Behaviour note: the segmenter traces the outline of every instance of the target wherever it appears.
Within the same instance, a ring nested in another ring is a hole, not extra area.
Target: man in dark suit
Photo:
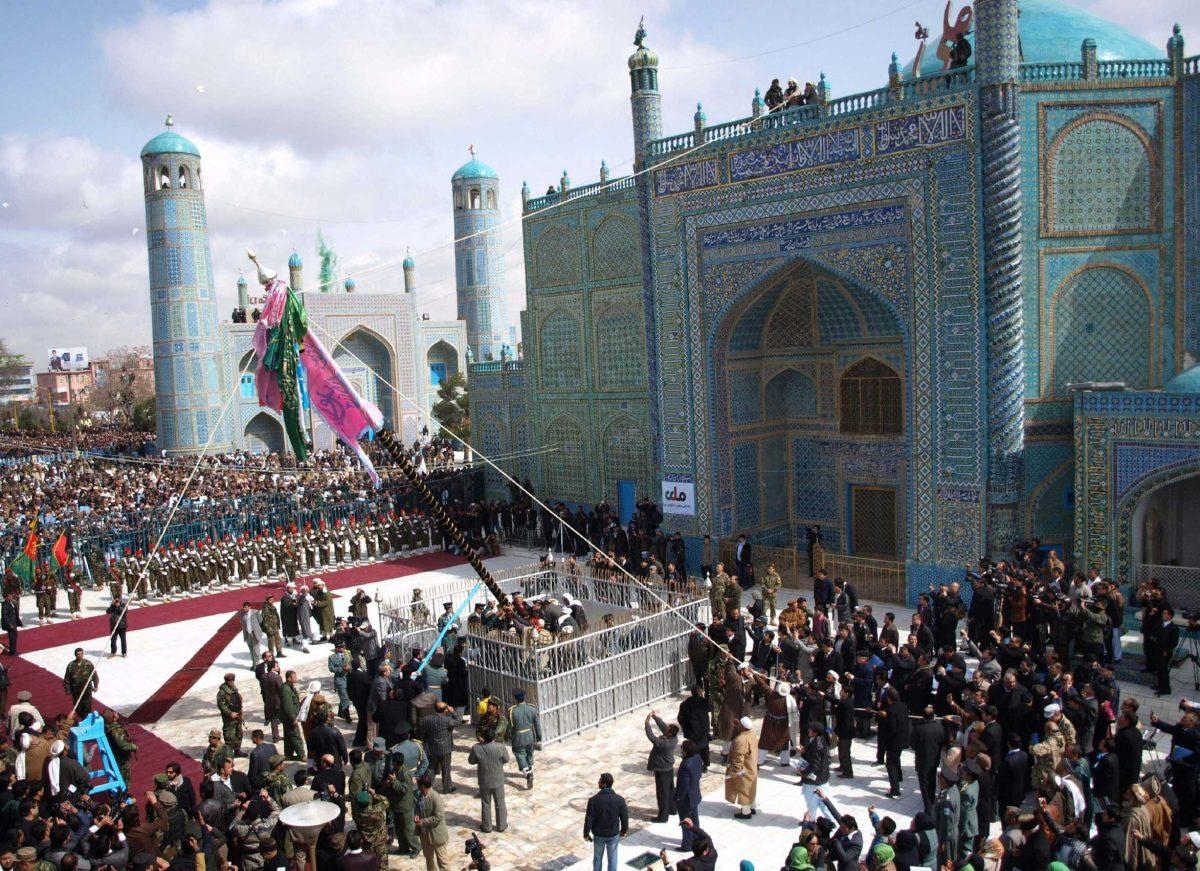
[[[278,750],[275,744],[265,741],[263,730],[257,728],[250,734],[253,747],[249,755],[249,767],[248,774],[251,785],[257,790],[264,786],[263,776],[271,769],[269,762],[270,757],[278,754]]]
[[[308,754],[310,758],[320,759],[323,755],[331,755],[344,766],[348,763],[348,753],[344,738],[339,729],[325,721],[311,729],[308,741]]]
[[[743,580],[743,586],[746,587],[745,580],[751,577],[751,572],[749,569],[752,561],[751,556],[751,546],[744,533],[738,536],[734,551],[735,563],[739,579]]]
[[[996,780],[996,790],[1001,813],[1008,807],[1020,807],[1023,803],[1030,772],[1030,758],[1028,753],[1021,749],[1021,738],[1016,732],[1009,734],[1007,739],[1008,751],[1003,760],[999,763]]]
[[[826,612],[833,605],[835,594],[833,582],[822,569],[817,571],[814,577],[813,597],[815,609]]]
[[[318,795],[326,794],[329,786],[333,786],[336,795],[341,796],[345,794],[346,788],[346,774],[342,767],[332,755],[326,754],[317,758],[319,767],[313,776],[310,786]]]
[[[884,753],[885,765],[889,780],[889,788],[888,797],[897,798],[901,796],[900,784],[903,778],[901,766],[901,753],[910,745],[912,728],[909,715],[909,709],[894,687],[887,687],[884,697],[884,708],[879,714],[878,742]]]
[[[690,819],[694,824],[698,824],[701,798],[700,784],[702,773],[702,760],[694,742],[686,739],[682,745],[683,758],[679,763],[673,798],[675,808],[680,821],[682,834],[681,851],[688,852],[692,849],[693,828],[682,825],[683,820]]]
[[[653,822],[667,822],[671,811],[674,787],[673,778],[674,759],[679,729],[677,724],[667,724],[652,710],[647,716],[644,724],[647,737],[652,745],[646,768],[654,774],[656,788],[657,812]],[[655,734],[651,724],[652,720],[662,734]]]
[[[368,710],[372,684],[372,680],[361,657],[355,657],[355,664],[348,678],[348,693],[355,711],[355,717],[357,721],[353,744],[357,747],[365,746],[367,742],[367,726],[369,717]]]
[[[1117,757],[1120,774],[1119,781],[1119,795],[1124,796],[1129,788],[1140,779],[1142,764],[1144,738],[1138,725],[1136,715],[1130,711],[1123,711],[1118,718],[1118,727],[1114,737],[1114,752]]]
[[[1100,741],[1100,748],[1093,764],[1092,781],[1092,790],[1094,798],[1104,807],[1105,800],[1114,807],[1119,808],[1121,803],[1119,759],[1113,751],[1113,739],[1105,738]]]
[[[18,628],[24,626],[20,616],[19,603],[15,593],[9,592],[4,597],[3,603],[0,607],[0,627],[7,633],[8,643],[8,654],[18,656],[17,644]]]
[[[680,726],[683,736],[694,745],[703,771],[710,765],[709,746],[711,735],[712,707],[705,694],[703,682],[698,682],[691,690],[691,695],[681,703],[676,719]]]
[[[933,706],[926,706],[923,711],[923,719],[913,727],[911,740],[915,758],[915,765],[918,783],[926,813],[932,814],[936,792],[936,776],[941,757],[941,752],[947,742],[946,730],[941,721],[935,718]]]
[[[386,862],[386,857],[380,857],[370,851],[360,832],[353,830],[346,834],[345,846],[347,850],[336,859],[336,871],[378,871],[382,862]]]
[[[1173,623],[1174,613],[1171,607],[1164,607],[1161,611],[1162,624],[1154,639],[1155,648],[1156,696],[1167,696],[1171,694],[1170,674],[1173,658],[1180,639],[1180,631],[1178,626]]]

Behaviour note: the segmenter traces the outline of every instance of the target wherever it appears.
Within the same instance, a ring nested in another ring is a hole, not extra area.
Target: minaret
[[[415,275],[415,262],[411,256],[410,251],[406,251],[406,256],[402,264],[403,268],[404,284],[405,293],[411,294],[415,293],[416,288]]]
[[[988,438],[989,448],[987,545],[992,556],[1003,557],[1017,537],[1024,486],[1024,368],[1022,294],[1022,204],[1020,184],[1019,67],[1018,0],[978,0],[974,6],[976,74],[980,87],[980,123],[983,176],[984,282],[988,361]]]
[[[222,382],[221,353],[216,296],[213,285],[200,159],[196,146],[173,130],[172,116],[167,115],[166,130],[149,141],[141,151],[146,212],[153,350],[157,409],[157,447],[175,453],[230,450],[230,424],[221,418],[227,393]]]
[[[631,97],[635,156],[635,170],[640,170],[644,165],[644,150],[647,143],[662,136],[661,99],[658,88],[658,56],[644,45],[646,34],[643,18],[639,23],[634,42],[637,49],[628,60],[632,91]]]
[[[243,312],[248,311],[249,307],[249,298],[247,282],[240,269],[237,284],[238,306]]]
[[[289,274],[289,286],[294,293],[301,293],[303,290],[302,265],[301,257],[294,248],[288,262]]]
[[[504,284],[505,269],[500,224],[498,172],[475,157],[473,145],[469,150],[472,158],[452,175],[456,264],[457,318],[466,321],[469,346],[478,360],[499,359],[500,351],[507,338],[508,323]]]

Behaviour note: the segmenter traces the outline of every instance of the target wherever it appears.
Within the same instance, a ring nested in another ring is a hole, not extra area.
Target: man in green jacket
[[[284,658],[283,643],[281,632],[281,623],[279,613],[273,602],[273,596],[267,595],[264,600],[260,613],[261,628],[266,641],[267,649],[277,658]]]
[[[533,787],[533,757],[535,749],[539,749],[542,738],[538,709],[525,701],[525,692],[519,689],[512,692],[516,703],[509,711],[509,721],[511,728],[513,753],[518,765],[519,771],[525,775],[528,789]]]
[[[422,851],[425,857],[427,869],[450,869],[447,847],[449,833],[445,818],[444,798],[432,788],[433,777],[427,772],[419,778],[414,817],[414,823],[418,832]]]
[[[299,722],[300,700],[296,686],[297,676],[294,670],[286,671],[285,680],[281,692],[281,716],[284,733],[284,755],[291,760],[305,760],[305,747]]]

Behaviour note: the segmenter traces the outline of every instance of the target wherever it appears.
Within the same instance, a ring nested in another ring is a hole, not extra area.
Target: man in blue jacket
[[[698,823],[701,798],[700,783],[702,775],[702,761],[697,747],[691,740],[685,740],[682,745],[683,758],[679,763],[673,799],[682,829],[681,850],[686,852],[692,849],[694,830],[693,826],[683,826],[683,820],[690,820],[693,824]]]

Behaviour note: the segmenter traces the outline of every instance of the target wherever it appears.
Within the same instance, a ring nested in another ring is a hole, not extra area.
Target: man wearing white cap
[[[52,743],[50,750],[51,755],[42,781],[47,793],[56,800],[68,800],[72,797],[80,797],[87,794],[90,787],[87,773],[81,764],[67,754],[66,744],[59,739]]]
[[[726,800],[738,806],[738,810],[733,816],[738,819],[748,819],[755,813],[757,779],[758,741],[752,727],[752,722],[749,717],[743,716],[738,723],[739,731],[731,741],[728,761],[726,766],[725,795]]]

